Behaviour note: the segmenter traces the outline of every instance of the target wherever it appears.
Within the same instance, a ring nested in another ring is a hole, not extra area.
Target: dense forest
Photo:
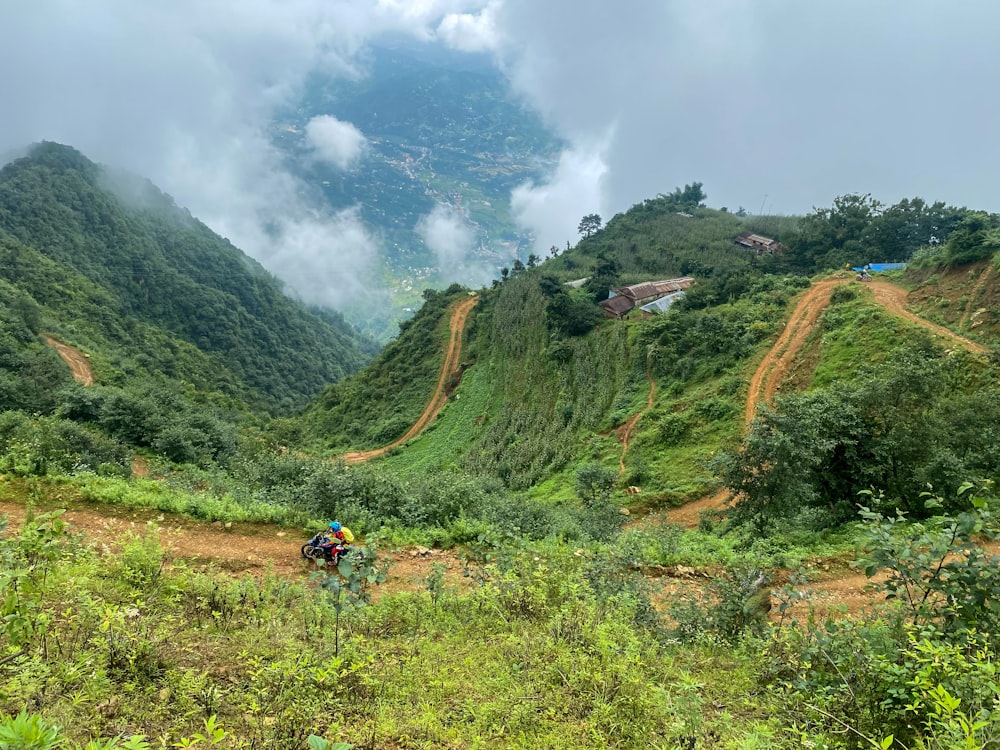
[[[44,324],[81,347],[109,346],[145,370],[191,380],[199,386],[251,401],[255,406],[287,413],[302,406],[324,386],[358,369],[374,354],[374,346],[364,341],[338,316],[308,310],[285,295],[279,282],[251,259],[181,209],[147,181],[98,166],[71,148],[44,142],[0,170],[0,249],[4,254],[5,278],[51,312]],[[99,314],[84,315],[77,305],[99,305]]]
[[[117,180],[67,147],[46,144],[0,171],[0,501],[11,522],[0,543],[0,747],[270,747],[987,748],[1000,739],[995,634],[1000,624],[995,482],[1000,476],[1000,216],[912,198],[887,207],[868,196],[844,196],[804,217],[754,217],[712,208],[700,182],[643,202],[608,220],[584,216],[579,244],[511,265],[488,288],[427,291],[422,308],[378,355],[328,313],[309,312],[286,298],[268,275],[144,182]],[[667,313],[607,318],[597,305],[616,286],[684,275],[696,282]],[[333,517],[350,524],[368,552],[333,569],[299,559],[299,545]],[[413,423],[444,376],[447,403],[427,431],[375,461],[349,466],[343,453],[390,444]],[[453,310],[476,293],[458,367],[441,373]],[[42,333],[89,353],[95,383],[78,383]],[[903,260],[909,267],[865,283],[844,267]],[[777,239],[780,252],[759,255],[734,242],[746,231]],[[845,580],[873,581],[859,602],[844,595]],[[84,525],[94,544],[81,544],[73,524]]]

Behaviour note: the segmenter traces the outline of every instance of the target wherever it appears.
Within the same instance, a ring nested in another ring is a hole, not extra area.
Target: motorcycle
[[[302,558],[313,560],[322,560],[331,565],[337,565],[341,559],[348,556],[362,558],[364,554],[362,549],[353,547],[338,541],[331,541],[324,532],[319,532],[301,547]]]

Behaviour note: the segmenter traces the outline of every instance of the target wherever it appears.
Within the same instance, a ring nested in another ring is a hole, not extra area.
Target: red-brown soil
[[[458,372],[460,366],[463,335],[467,317],[477,302],[477,297],[471,297],[455,306],[450,321],[450,337],[447,351],[440,373],[438,382],[420,417],[402,436],[386,446],[377,449],[347,453],[339,458],[350,464],[362,463],[382,455],[406,442],[419,434],[431,424],[446,402],[446,386],[450,378]]]
[[[625,457],[628,450],[630,440],[636,425],[643,414],[652,407],[655,399],[656,384],[651,375],[650,364],[647,357],[646,370],[646,375],[649,385],[649,391],[645,406],[642,410],[631,417],[623,424],[615,430],[617,436],[622,446],[619,461],[620,466],[619,477],[623,476],[626,470],[625,461]]]
[[[307,581],[317,569],[316,564],[301,557],[300,548],[309,537],[308,533],[266,524],[236,523],[232,524],[210,523],[149,510],[131,511],[109,508],[76,507],[66,511],[62,517],[70,526],[71,532],[81,534],[85,543],[106,552],[116,552],[133,537],[156,534],[168,565],[182,563],[197,568],[218,570],[235,575],[248,575],[259,578],[269,572],[286,579]],[[432,573],[432,564],[439,563],[445,568],[445,584],[453,588],[467,588],[469,580],[462,576],[463,563],[453,551],[414,549],[380,552],[380,557],[390,563],[388,580],[377,589],[378,595],[407,590],[419,590],[426,587],[423,581]],[[9,523],[8,532],[14,532],[23,522],[26,507],[18,503],[0,500],[0,516],[6,515]]]
[[[85,356],[77,350],[47,335],[43,335],[46,344],[55,349],[59,355],[70,368],[74,379],[86,386],[93,386],[94,380],[91,367]]]
[[[817,283],[810,287],[796,305],[780,336],[759,364],[750,382],[744,417],[744,429],[748,429],[760,401],[771,402],[781,383],[804,346],[806,339],[815,327],[821,313],[829,304],[833,289],[840,284],[849,283],[849,279],[829,279]],[[989,351],[983,346],[920,317],[905,308],[907,291],[884,281],[873,281],[864,285],[870,288],[875,300],[891,312],[948,339],[974,353],[983,354]],[[667,516],[670,521],[689,528],[696,526],[702,511],[721,509],[731,499],[727,492],[721,491],[667,512]]]
[[[72,507],[63,517],[89,544],[112,552],[134,535],[157,534],[169,565],[179,563],[256,576],[270,572],[286,578],[308,580],[316,565],[301,558],[299,550],[309,533],[261,524],[212,524],[150,511],[127,511],[90,507]],[[765,356],[751,381],[746,414],[749,421],[760,398],[770,399],[829,299],[834,286],[844,280],[818,282],[799,301],[777,342]],[[454,552],[416,548],[394,551],[384,556],[392,562],[387,582],[379,587],[378,594],[423,590],[436,562],[444,566],[446,586],[467,589],[469,580],[462,576],[462,562]],[[817,571],[811,603],[821,613],[841,607],[854,614],[875,605],[881,597],[867,588],[868,579],[860,572],[840,570]],[[439,382],[421,418],[400,440],[379,450],[348,454],[344,460],[361,463],[415,436],[431,422],[445,401],[445,383],[457,371],[461,353],[461,340],[466,318],[477,301],[473,297],[457,305],[450,322],[451,338]],[[873,282],[870,287],[876,299],[889,309],[975,352],[986,351],[982,346],[917,317],[903,308],[906,292],[884,282]],[[667,513],[668,521],[690,527],[697,525],[701,511],[723,507],[729,496],[723,491]],[[662,601],[683,592],[696,595],[706,577],[694,570],[676,571],[662,577]],[[77,379],[88,384],[93,382],[87,362],[77,351],[46,337],[71,367]],[[26,509],[20,504],[0,499],[0,515],[9,516],[8,534],[22,523]],[[631,418],[621,432],[623,452],[641,412]],[[655,385],[651,378],[647,410],[654,401]],[[804,603],[795,610],[800,615],[808,610]]]

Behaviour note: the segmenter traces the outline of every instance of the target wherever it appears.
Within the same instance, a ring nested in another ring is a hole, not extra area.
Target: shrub
[[[676,624],[673,635],[683,641],[692,641],[705,634],[712,635],[726,642],[735,642],[748,633],[759,634],[763,632],[771,606],[771,590],[763,573],[757,568],[744,564],[736,564],[728,567],[723,576],[714,578],[708,586],[705,598],[690,598],[676,601],[670,605],[667,611]]]
[[[156,584],[160,577],[163,566],[163,553],[156,531],[151,531],[144,537],[134,537],[126,543],[121,553],[121,565],[120,572],[123,579],[136,588],[147,589]]]
[[[1000,556],[989,554],[980,543],[980,538],[996,539],[999,530],[992,517],[985,497],[974,494],[970,497],[971,509],[956,515],[932,518],[922,523],[907,524],[904,514],[899,511],[891,519],[865,508],[860,511],[866,523],[867,542],[870,549],[868,557],[859,562],[868,577],[887,570],[889,576],[875,584],[891,598],[899,600],[907,610],[914,624],[937,623],[946,629],[966,631],[976,629],[994,632],[1000,631]],[[921,494],[927,508],[932,510],[944,507],[943,499],[926,492]],[[973,484],[967,483],[959,488],[958,497],[972,493]]]

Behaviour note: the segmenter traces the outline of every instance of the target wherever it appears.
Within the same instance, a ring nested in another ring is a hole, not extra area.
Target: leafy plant
[[[735,642],[748,633],[762,634],[767,622],[767,616],[772,606],[770,586],[763,572],[747,564],[738,564],[729,567],[723,575],[712,579],[703,598],[695,597],[673,602],[668,608],[668,613],[675,623],[673,635],[682,641],[693,641],[702,635],[708,634],[729,643]]]
[[[1000,556],[988,554],[979,539],[997,539],[997,525],[990,512],[987,497],[973,492],[975,485],[965,482],[956,494],[960,497],[968,495],[971,508],[952,517],[935,517],[921,523],[909,523],[901,510],[892,518],[862,507],[861,514],[866,523],[868,556],[858,562],[870,579],[883,570],[889,574],[875,585],[887,593],[887,598],[899,600],[907,609],[914,624],[935,622],[950,630],[982,629],[995,632],[1000,626]],[[943,499],[926,492],[921,494],[929,511],[944,507]]]
[[[352,548],[349,553],[340,557],[336,566],[336,575],[327,575],[321,579],[321,587],[327,593],[335,614],[334,627],[335,644],[334,653],[339,656],[340,644],[340,625],[341,615],[344,609],[364,605],[369,599],[369,587],[383,583],[387,577],[387,567],[379,562],[376,550],[370,548]],[[316,561],[320,567],[325,567],[325,561],[321,559]]]

